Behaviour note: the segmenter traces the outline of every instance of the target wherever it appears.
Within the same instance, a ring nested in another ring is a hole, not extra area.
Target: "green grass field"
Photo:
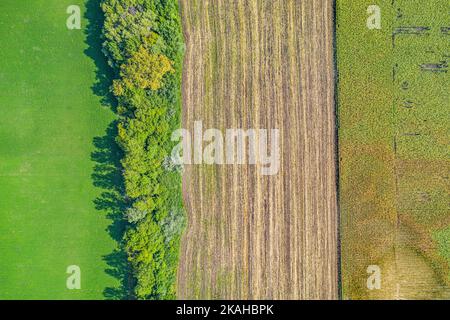
[[[448,90],[450,83],[448,68],[450,53],[448,28],[450,21],[448,0],[384,0],[375,2],[368,0],[337,0],[337,51],[339,78],[339,108],[340,190],[342,257],[342,281],[343,297],[350,299],[373,298],[393,299],[397,298],[448,299],[450,295],[450,280],[449,231],[450,213],[448,199],[450,187],[448,175],[450,165],[449,154]],[[381,290],[368,290],[366,283],[368,276],[366,270],[369,265],[378,265],[381,269]],[[369,30],[366,25],[368,6],[378,4],[381,10],[381,30]]]
[[[114,119],[114,114],[109,107],[102,105],[102,69],[105,63],[91,58],[102,57],[99,44],[95,44],[97,31],[92,28],[92,35],[87,35],[86,4],[80,0],[1,0],[0,5],[0,36],[2,43],[0,50],[0,293],[0,299],[91,299],[114,298],[121,284],[117,267],[120,254],[114,254],[117,245],[113,235],[119,230],[108,228],[112,222],[102,207],[107,209],[108,167],[110,163],[106,130]],[[68,30],[66,26],[66,8],[74,3],[81,6],[83,19],[81,30]],[[66,285],[66,267],[77,264],[81,269],[81,290],[67,290]],[[98,21],[99,9],[92,9],[88,14]],[[89,1],[89,6],[94,7],[98,1]]]

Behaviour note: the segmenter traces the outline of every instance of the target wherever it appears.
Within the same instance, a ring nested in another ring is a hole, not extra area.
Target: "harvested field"
[[[194,121],[202,120],[204,128],[216,128],[222,131],[228,128],[263,128],[280,130],[280,169],[277,175],[263,176],[257,165],[188,165],[184,175],[184,197],[188,215],[188,227],[182,243],[177,292],[180,299],[338,299],[338,221],[336,193],[334,86],[333,61],[333,14],[332,1],[260,0],[180,0],[187,48],[183,84],[183,127],[193,132]]]

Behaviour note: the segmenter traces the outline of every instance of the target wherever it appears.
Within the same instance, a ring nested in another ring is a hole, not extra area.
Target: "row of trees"
[[[103,51],[117,76],[111,88],[118,102],[119,123],[117,141],[125,153],[122,161],[126,198],[129,206],[123,217],[128,220],[129,227],[124,239],[124,243],[136,282],[134,291],[137,299],[174,299],[180,237],[185,224],[181,193],[181,177],[179,171],[169,169],[163,165],[169,156],[174,145],[170,138],[173,131],[180,127],[181,101],[181,71],[184,48],[178,4],[177,0],[102,0],[102,8],[105,14]]]

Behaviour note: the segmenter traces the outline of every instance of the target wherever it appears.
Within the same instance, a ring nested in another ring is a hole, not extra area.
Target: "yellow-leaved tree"
[[[162,80],[165,74],[174,72],[175,71],[172,66],[172,62],[165,56],[161,54],[152,54],[145,48],[141,46],[124,65],[122,65],[120,70],[121,80],[114,81],[113,89],[115,94],[119,96],[123,95],[126,89],[136,88],[158,90],[162,85]]]

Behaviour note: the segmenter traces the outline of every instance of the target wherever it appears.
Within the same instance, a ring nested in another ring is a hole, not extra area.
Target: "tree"
[[[165,172],[163,164],[172,148],[171,133],[180,126],[180,105],[181,71],[184,48],[177,0],[102,0],[102,6],[105,16],[103,31],[104,40],[103,50],[118,79],[113,82],[112,90],[118,101],[117,111],[120,116],[116,140],[123,152],[121,166],[125,189],[125,196],[131,207],[123,215],[130,223],[123,241],[136,282],[134,290],[137,299],[175,299],[176,274],[179,251],[179,236],[185,224],[181,201],[181,176],[176,172]]]
[[[157,90],[161,88],[163,78],[166,74],[176,72],[172,66],[172,62],[165,56],[161,54],[151,54],[148,50],[141,46],[126,63],[122,65],[120,73],[121,80],[116,80],[113,86],[114,93],[119,96],[124,94],[125,90],[135,88]]]

